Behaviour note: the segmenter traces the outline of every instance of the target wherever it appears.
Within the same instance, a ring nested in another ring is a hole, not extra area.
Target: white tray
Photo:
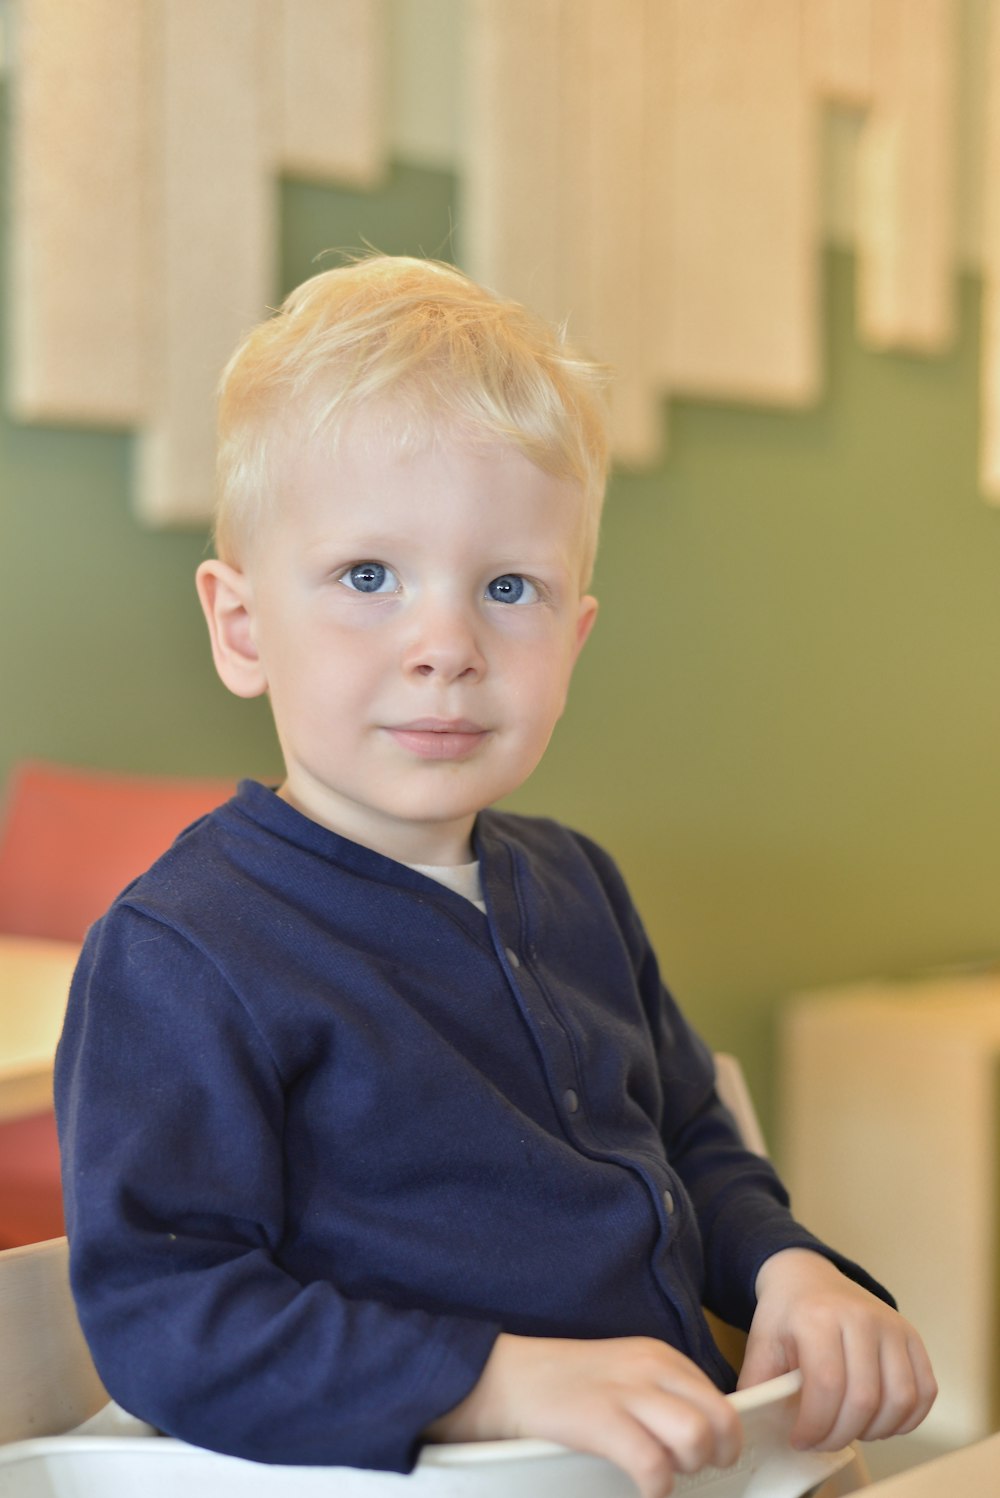
[[[404,1498],[409,1493],[415,1498],[635,1498],[636,1489],[629,1479],[611,1463],[545,1441],[517,1440],[426,1447],[413,1473],[407,1476],[345,1468],[273,1466],[227,1457],[153,1434],[100,1434],[100,1430],[149,1430],[113,1407],[68,1435],[16,1442],[0,1448],[0,1498]],[[850,1450],[836,1453],[795,1452],[786,1444],[796,1413],[801,1377],[797,1372],[730,1396],[743,1418],[746,1444],[737,1466],[725,1471],[710,1469],[675,1481],[676,1498],[695,1493],[706,1498],[798,1498],[850,1461]]]

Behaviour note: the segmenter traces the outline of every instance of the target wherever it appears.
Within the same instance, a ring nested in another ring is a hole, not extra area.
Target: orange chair
[[[78,942],[124,886],[153,862],[184,827],[228,798],[234,789],[232,781],[127,775],[28,761],[16,767],[9,782],[0,839],[0,933]],[[64,1231],[54,1118],[51,1112],[0,1122],[0,1249],[60,1236]]]
[[[233,792],[233,781],[121,774],[27,761],[12,772],[0,836],[0,932],[78,941],[124,886],[151,863],[186,825],[226,800]]]

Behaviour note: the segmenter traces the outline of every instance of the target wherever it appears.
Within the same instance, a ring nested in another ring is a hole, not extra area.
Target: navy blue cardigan
[[[475,832],[489,917],[437,882],[314,824],[262,786],[248,781],[231,802],[190,828],[90,931],[73,986],[55,1071],[73,1285],[85,1334],[109,1393],[166,1432],[214,1449],[263,1461],[411,1468],[425,1427],[473,1387],[499,1331],[587,1338],[639,1334],[662,1338],[692,1356],[724,1389],[733,1385],[700,1310],[703,1303],[736,1325],[750,1322],[757,1269],[772,1252],[796,1244],[825,1250],[789,1216],[786,1196],[769,1165],[744,1151],[714,1093],[712,1059],[662,986],[655,959],[615,865],[591,842],[553,823],[484,811]],[[830,1254],[850,1275],[878,1290],[858,1269]]]

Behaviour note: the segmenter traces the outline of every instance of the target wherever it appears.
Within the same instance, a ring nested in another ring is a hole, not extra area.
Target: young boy
[[[190,828],[91,930],[74,984],[56,1074],[74,1288],[84,1329],[110,1394],[167,1433],[259,1461],[410,1469],[423,1441],[536,1435],[606,1455],[633,1476],[645,1498],[667,1493],[674,1473],[737,1458],[739,1425],[722,1393],[736,1381],[714,1345],[701,1306],[750,1329],[744,1384],[799,1366],[805,1379],[797,1441],[832,1447],[913,1428],[932,1404],[935,1383],[921,1342],[877,1285],[798,1226],[770,1166],[745,1152],[714,1092],[712,1058],[675,1007],[618,872],[599,847],[554,823],[486,809],[525,780],[543,754],[598,607],[587,591],[606,474],[601,375],[542,324],[443,265],[379,257],[312,278],[239,347],[222,380],[217,556],[200,567],[197,582],[220,678],[238,696],[269,695],[286,771],[278,791],[245,782],[232,802]]]

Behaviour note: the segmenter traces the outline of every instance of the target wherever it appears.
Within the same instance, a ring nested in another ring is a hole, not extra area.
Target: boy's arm
[[[80,1318],[102,1379],[114,1399],[162,1430],[210,1448],[262,1461],[407,1469],[415,1462],[425,1426],[467,1394],[479,1377],[500,1327],[346,1296],[337,1291],[335,1262],[323,1280],[302,1285],[276,1262],[287,1230],[283,1184],[283,1085],[263,1037],[214,965],[172,929],[121,906],[90,935],[73,987],[56,1069],[57,1108],[63,1154],[72,1277]]]

